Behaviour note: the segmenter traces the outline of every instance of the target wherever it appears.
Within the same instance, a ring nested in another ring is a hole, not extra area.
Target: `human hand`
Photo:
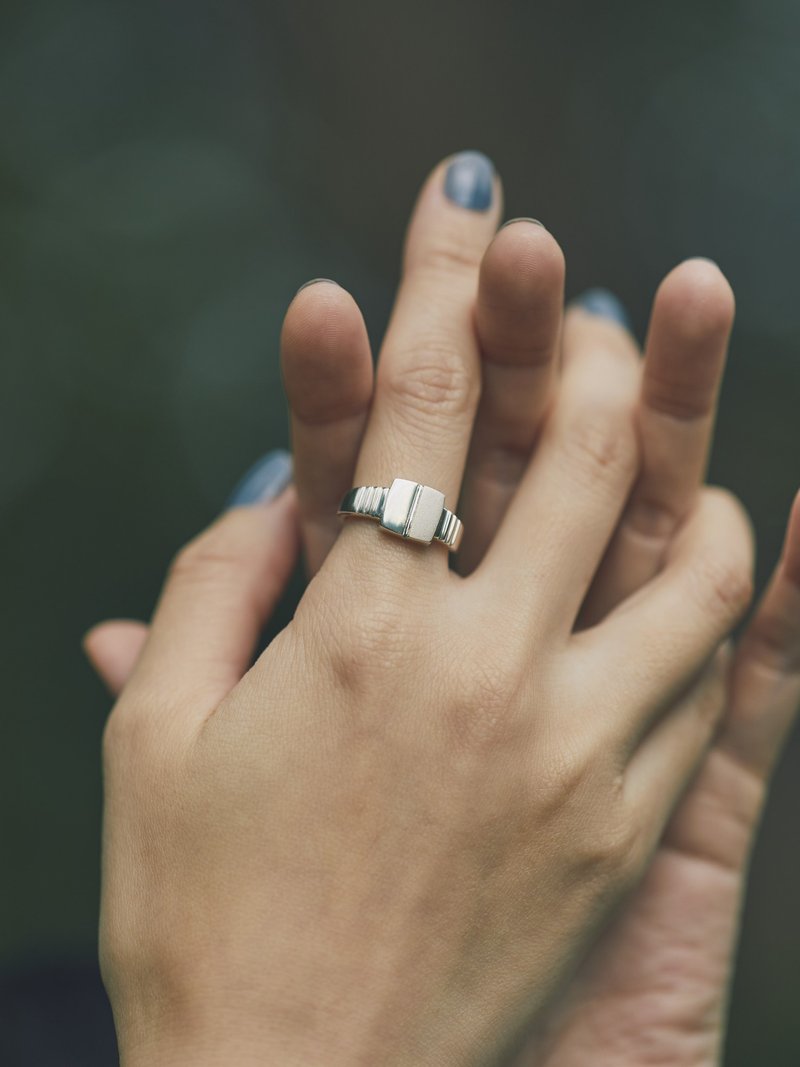
[[[679,808],[644,879],[550,1012],[539,1017],[536,1031],[519,1057],[518,1064],[575,1067],[601,1062],[635,1066],[655,1060],[681,1067],[709,1067],[719,1061],[725,1034],[725,1014],[750,853],[777,756],[800,703],[800,503],[796,503],[787,531],[783,555],[761,604],[738,647],[730,676],[725,720],[700,771]],[[667,546],[694,506],[707,462],[718,393],[733,316],[733,297],[715,265],[703,260],[683,263],[663,282],[654,304],[636,416],[642,453],[637,483],[580,614],[582,626],[599,620],[659,572]],[[492,536],[534,442],[552,382],[553,326],[561,300],[561,276],[546,237],[523,220],[498,234],[484,258],[476,307],[476,326],[483,353],[484,395],[473,437],[467,484],[481,488],[472,499],[493,499],[496,506],[473,517],[464,555],[475,564]],[[287,323],[285,357],[299,451],[297,482],[309,519],[319,519],[306,537],[313,569],[337,535],[332,512],[313,475],[331,463],[324,436],[332,432],[326,413],[346,409],[351,346],[331,352],[322,341],[354,330],[357,322],[345,299],[329,288],[312,290]],[[593,347],[617,353],[619,360],[640,358],[627,331],[614,321],[614,305],[606,297],[587,304],[612,315],[587,315],[580,304],[568,311],[561,348],[567,365]],[[342,377],[327,382],[324,413],[306,382],[322,364],[346,370]],[[350,418],[369,392],[362,383],[351,395]]]
[[[725,1013],[750,853],[776,759],[800,702],[800,507],[796,504],[781,560],[767,592],[736,653],[729,686],[726,718],[701,770],[675,816],[642,883],[549,1013],[539,1017],[537,1030],[520,1055],[518,1064],[575,1067],[603,1062],[634,1067],[653,1060],[688,1067],[709,1067],[719,1061],[725,1032]],[[660,288],[653,310],[637,416],[642,455],[638,482],[582,610],[582,625],[600,619],[659,572],[666,547],[693,507],[705,469],[733,311],[730,289],[715,265],[692,260],[673,271]],[[547,273],[547,259],[525,258],[525,243],[538,238],[523,222],[501,232],[486,257],[475,317],[486,360],[483,374],[498,376],[492,310],[505,284],[506,298],[497,322],[520,324],[506,347],[521,354],[535,334],[524,308],[544,321],[560,293],[558,278]],[[589,315],[578,304],[567,313],[562,349],[566,364],[592,346],[639,359],[628,332],[606,316]],[[508,499],[517,483],[512,464],[525,459],[524,442],[535,440],[540,404],[524,404],[516,441],[505,439],[506,453],[483,449],[495,462],[485,464],[484,488],[495,474],[495,495]],[[312,362],[325,351],[311,332],[298,331],[298,350],[286,353],[304,366],[305,375],[286,375],[296,390],[295,410],[307,407],[302,385]],[[484,403],[473,440],[473,461],[482,454],[481,442],[501,440],[509,420],[488,418]],[[325,517],[312,484],[305,489],[309,513]],[[298,468],[298,486],[304,488],[304,471],[325,462],[310,449],[309,461]],[[296,437],[305,435],[304,421],[295,415]],[[330,363],[347,364],[345,347]],[[337,533],[328,515],[328,542]],[[527,286],[518,266],[528,262]],[[331,315],[323,317],[330,332]]]
[[[729,680],[726,713],[709,752],[672,819],[647,873],[550,1011],[541,1016],[532,1035],[514,1062],[515,1067],[640,1067],[645,1063],[668,1063],[673,1067],[716,1067],[723,1057],[727,1006],[751,851],[778,756],[800,706],[800,496],[796,497],[788,525],[782,555],[760,604],[736,649]],[[693,275],[688,266],[673,273],[658,293],[647,347],[642,395],[638,417],[644,467],[586,606],[585,616],[598,618],[658,571],[660,554],[693,505],[707,454],[733,307],[720,280],[708,266]],[[626,331],[610,322],[582,316],[585,330],[629,344]]]
[[[639,1065],[652,1060],[696,1067],[718,1063],[724,1036],[725,1011],[749,857],[770,776],[800,700],[800,525],[797,504],[782,558],[768,592],[737,651],[731,679],[726,720],[698,776],[670,826],[645,879],[549,1014],[542,1016],[518,1063],[551,1067],[603,1063]],[[583,626],[601,618],[658,572],[665,549],[694,504],[706,464],[718,392],[733,314],[731,292],[715,265],[692,260],[673,271],[661,287],[654,306],[637,417],[643,465],[623,517],[581,612]],[[483,286],[477,301],[477,325],[484,352],[494,356],[491,291],[502,289],[504,269],[508,304],[518,299],[519,308],[504,306],[502,320],[522,326],[508,348],[519,353],[534,333],[523,312],[556,300],[560,288],[541,266],[530,271],[527,292],[516,267],[534,233],[521,223],[500,234],[484,262]],[[593,346],[617,351],[621,357],[638,358],[629,333],[606,317],[588,315],[578,305],[568,312],[562,349],[566,363]],[[324,348],[299,330],[299,354],[287,353],[304,367],[305,374],[286,376],[296,389],[295,411],[306,409],[303,382]],[[482,429],[478,418],[472,456],[480,455],[480,443],[509,425],[500,418]],[[532,404],[517,441],[534,440],[540,405]],[[298,484],[302,489],[304,471],[323,463],[324,447],[298,469]],[[325,505],[317,506],[313,483],[305,492],[311,514],[325,515]],[[507,457],[494,455],[495,467],[506,471],[519,454],[512,446]],[[497,480],[497,491],[511,495],[517,482],[513,476]],[[305,435],[304,420],[295,416],[296,437]],[[484,373],[498,375],[497,365],[484,363]],[[346,363],[344,347],[332,364]],[[336,534],[328,515],[328,541]],[[330,332],[330,312],[323,318]]]
[[[800,519],[797,504],[782,558],[765,597],[737,651],[731,675],[726,718],[701,771],[673,819],[645,879],[549,1014],[543,1016],[518,1063],[557,1067],[605,1062],[638,1066],[649,1059],[695,1067],[718,1063],[724,1037],[725,1011],[749,858],[770,776],[800,700]],[[659,572],[667,546],[693,507],[705,469],[733,311],[730,289],[716,266],[705,261],[690,261],[673,271],[660,288],[652,316],[637,416],[642,458],[636,485],[581,612],[583,626],[600,619]],[[480,527],[487,541],[518,481],[515,471],[527,458],[547,396],[551,358],[537,361],[537,326],[554,321],[562,287],[545,239],[523,221],[500,233],[484,260],[475,318],[484,355],[483,374],[493,385],[481,408],[474,434],[469,479],[499,502]],[[347,301],[330,290],[315,289],[305,297],[300,327],[289,317],[285,357],[297,439],[302,443],[296,479],[309,514],[321,520],[306,540],[317,563],[337,535],[330,508],[307,473],[325,469],[327,419],[313,437],[306,426],[315,423],[314,396],[305,385],[322,359],[334,367],[347,367],[352,348],[329,353],[318,336],[346,336]],[[620,359],[639,359],[629,333],[607,317],[587,315],[579,304],[568,312],[561,349],[566,364],[592,347],[615,351]],[[346,401],[345,383],[330,381],[324,395],[330,410]],[[539,396],[523,395],[516,424],[509,416],[526,374]],[[508,369],[497,356],[501,349],[517,354],[521,367]],[[465,545],[473,560],[481,558],[482,543]],[[512,379],[503,395],[496,382],[504,374]],[[502,329],[506,331],[502,347],[495,340]]]
[[[644,877],[567,988],[541,1018],[515,1063],[516,1067],[591,1067],[599,1063],[622,1067],[640,1067],[644,1063],[668,1063],[677,1067],[716,1067],[721,1061],[725,1038],[727,1002],[732,976],[749,860],[776,761],[800,703],[800,497],[793,508],[781,560],[758,609],[737,649],[729,682],[726,714],[710,751],[672,819]]]
[[[268,573],[263,511],[236,509],[178,557],[136,669],[109,722],[106,738],[107,802],[102,935],[104,967],[127,1061],[214,1062],[232,1052],[242,1064],[280,1046],[282,1062],[346,1062],[490,1061],[545,998],[615,897],[641,870],[713,726],[722,693],[722,666],[712,653],[748,599],[749,544],[740,512],[723,494],[706,495],[651,586],[598,625],[573,635],[574,621],[630,488],[637,460],[632,415],[635,377],[607,374],[591,392],[568,366],[537,452],[482,564],[465,580],[448,573],[443,553],[391,541],[365,524],[352,523],[303,597],[295,620],[238,683],[265,612],[264,575]],[[406,275],[382,356],[375,400],[355,477],[378,485],[401,469],[457,497],[477,398],[471,274],[446,244],[461,227],[476,263],[498,210],[471,215],[445,202],[440,168],[425,188],[417,217],[431,216],[424,242],[410,241]],[[411,313],[422,292],[429,298],[426,314]]]

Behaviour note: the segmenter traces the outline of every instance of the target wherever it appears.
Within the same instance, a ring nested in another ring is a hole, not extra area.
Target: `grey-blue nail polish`
[[[447,169],[444,182],[444,193],[449,200],[462,208],[479,212],[488,210],[493,201],[495,169],[491,161],[482,153],[475,151],[466,151],[459,154],[452,160]]]
[[[620,300],[610,291],[600,288],[593,288],[586,291],[574,300],[574,304],[587,313],[611,320],[629,330],[631,329],[631,323],[627,312]]]
[[[298,288],[297,293],[298,293],[308,287],[321,283],[326,283],[338,286],[338,283],[332,279],[320,277],[311,279],[305,282]]]
[[[226,508],[253,505],[265,503],[279,495],[290,484],[292,477],[292,457],[286,450],[276,450],[267,454],[249,469],[238,483],[227,501]]]

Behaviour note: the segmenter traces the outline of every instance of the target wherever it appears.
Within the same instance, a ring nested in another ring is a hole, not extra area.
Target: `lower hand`
[[[112,631],[107,630],[97,632],[94,636],[94,649],[103,649],[103,641],[111,637],[119,638],[125,636],[128,638],[128,649],[131,650],[137,645],[138,635],[133,631],[128,631],[127,634],[123,635],[121,631],[117,630],[115,635]],[[533,373],[529,374],[524,367],[520,368],[521,372],[519,378],[525,377],[531,379],[538,379],[540,383],[546,377],[550,369],[550,365],[547,360],[543,360],[538,367],[533,368]],[[480,435],[476,432],[475,441],[478,443],[473,445],[473,471],[479,471],[481,468],[479,461],[481,447],[480,442]],[[351,405],[351,411],[348,417],[351,422],[351,428],[359,423],[360,414],[358,408],[358,403],[352,404],[352,396],[350,397]],[[305,298],[298,298],[298,302],[293,309],[294,319],[299,321],[303,308],[303,302],[308,303],[308,298],[313,294],[307,293]],[[330,419],[326,432],[324,429],[316,434],[320,440],[324,439],[325,433],[337,428],[335,418],[333,421],[334,425],[330,425]],[[494,248],[495,258],[496,260],[502,251],[503,235],[498,239]],[[518,427],[527,433],[530,438],[535,435],[536,426],[524,426]],[[311,341],[311,331],[308,338],[309,341],[308,348],[307,358],[313,358],[314,352],[314,347]],[[484,329],[488,328],[486,327],[487,320],[491,326],[491,315],[484,315],[483,321],[479,315],[479,323],[483,322]],[[313,408],[313,398],[299,396],[299,394],[296,394],[300,402],[305,403],[310,402]],[[491,280],[491,260],[488,256],[484,265],[489,264],[489,268],[486,269],[485,274]],[[484,419],[484,426],[488,431],[488,436],[491,440],[491,420]],[[497,499],[502,500],[504,495],[502,483],[498,486]],[[334,395],[328,394],[326,402],[336,404],[336,396],[334,390]],[[291,314],[290,321],[287,325],[287,332],[290,342],[292,333],[291,326]],[[318,524],[318,533],[320,527],[322,528],[323,536],[320,540],[324,543],[325,523]],[[340,290],[333,299],[338,301],[345,299]],[[352,357],[353,350],[351,347],[348,353],[342,353],[343,358]],[[313,492],[306,492],[306,499],[314,500]],[[119,669],[120,663],[124,663],[124,655],[118,658],[117,665]],[[520,347],[517,351],[519,355],[525,355],[524,347]],[[539,352],[546,350],[547,345],[539,345]],[[289,343],[289,361],[294,357],[291,354],[291,343]],[[123,667],[119,672],[118,676],[124,676],[125,670]],[[504,507],[500,506],[495,514],[499,515],[502,511]],[[547,305],[547,298],[540,300],[540,304]],[[341,434],[346,430],[345,423],[343,419]],[[610,566],[607,562],[605,569],[606,573],[610,571]],[[119,641],[117,641],[117,651],[119,652],[121,646]],[[510,243],[508,235],[505,239],[506,246]],[[343,394],[343,402],[347,402],[347,396]],[[509,344],[508,350],[513,351],[513,345]],[[473,555],[476,556],[480,554],[473,549]],[[297,355],[302,355],[302,350],[297,350]],[[546,391],[540,390],[541,395],[546,395]],[[486,296],[486,284],[482,291]],[[504,369],[501,365],[499,371],[500,375]],[[554,316],[553,321],[557,323],[557,316]],[[358,354],[358,346],[355,347],[356,354]],[[499,450],[496,454],[501,454],[503,450]],[[486,301],[484,306],[488,306],[489,301]],[[491,455],[491,448],[486,452]],[[345,330],[342,335],[343,337],[347,334]],[[352,436],[357,439],[357,433]],[[311,542],[311,536],[306,539]],[[475,459],[475,452],[477,452],[477,459]],[[595,1051],[597,1046],[595,1037]],[[541,323],[541,314],[538,319]],[[313,456],[313,447],[310,452]],[[522,449],[517,449],[518,452],[522,452]],[[111,648],[110,644],[104,647]],[[500,392],[502,402],[502,389]],[[319,554],[324,554],[325,549]],[[330,316],[328,316],[328,322],[330,322]],[[355,360],[353,365],[357,367]],[[511,231],[506,231],[507,235]],[[523,325],[522,320],[519,325]],[[479,420],[479,429],[481,424]],[[562,1062],[560,1059],[556,1062]],[[497,317],[499,322],[500,316]],[[507,499],[508,493],[505,494]],[[330,333],[326,336],[330,337]],[[300,405],[296,404],[296,408]],[[509,451],[513,452],[513,448]],[[546,290],[546,285],[543,290]],[[320,351],[317,348],[317,353]],[[509,398],[506,395],[506,400]],[[530,432],[533,428],[533,433]],[[595,583],[597,588],[598,583]],[[563,1062],[567,1062],[565,1059]]]

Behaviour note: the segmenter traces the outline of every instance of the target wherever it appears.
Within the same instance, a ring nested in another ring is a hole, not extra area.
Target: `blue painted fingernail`
[[[227,502],[226,509],[242,506],[254,505],[267,502],[278,496],[289,484],[292,478],[292,457],[286,450],[276,450],[267,454],[248,470],[236,486]]]
[[[593,288],[586,291],[574,300],[574,305],[580,308],[587,313],[611,320],[629,330],[631,329],[631,323],[627,311],[617,297],[609,291],[601,288]]]
[[[449,165],[446,172],[444,184],[444,193],[450,201],[463,208],[477,212],[485,211],[491,206],[493,197],[495,169],[491,161],[482,153],[474,151],[465,151],[456,156]]]

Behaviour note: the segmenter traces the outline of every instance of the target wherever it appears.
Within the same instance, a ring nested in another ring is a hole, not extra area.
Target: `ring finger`
[[[459,557],[459,570],[467,574],[480,562],[499,525],[530,458],[542,418],[552,394],[557,366],[556,356],[561,326],[565,267],[563,253],[554,238],[534,219],[518,219],[506,224],[492,241],[481,263],[475,318],[482,355],[482,391],[471,444],[461,508],[466,533]]]
[[[695,503],[705,472],[712,436],[717,401],[733,319],[734,305],[732,290],[718,268],[707,260],[697,259],[682,263],[663,280],[655,299],[645,353],[642,386],[636,415],[641,446],[641,469],[621,521],[581,612],[580,626],[592,625],[659,572],[671,539]],[[622,330],[611,323],[605,328]]]

